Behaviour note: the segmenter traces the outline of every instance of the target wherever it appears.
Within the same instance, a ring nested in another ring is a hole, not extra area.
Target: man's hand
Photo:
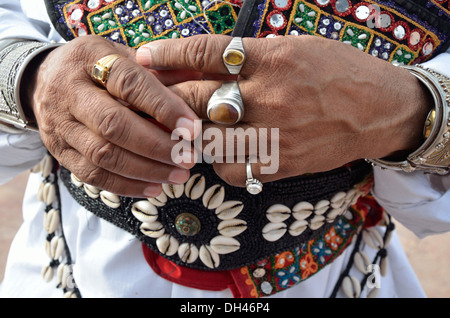
[[[240,74],[239,85],[245,108],[245,115],[242,121],[233,127],[246,129],[279,128],[279,152],[270,156],[279,156],[279,170],[273,174],[260,175],[261,162],[252,165],[254,176],[264,182],[309,173],[331,170],[357,159],[366,158],[378,158],[393,155],[399,152],[414,150],[422,141],[422,130],[426,115],[430,107],[429,96],[418,80],[407,71],[371,56],[347,44],[313,36],[287,36],[274,38],[243,38],[246,60]],[[221,75],[229,74],[222,60],[222,54],[232,38],[228,36],[213,35],[152,42],[137,51],[137,61],[148,68],[156,70],[186,70]],[[194,81],[173,84],[170,88],[185,100],[201,118],[206,118],[207,103],[214,91],[220,87],[221,81]],[[214,167],[219,176],[232,185],[243,186],[246,178],[245,165],[233,163],[215,163]],[[219,126],[209,123],[203,125],[204,130]],[[270,136],[259,135],[255,138],[267,137],[266,144],[271,145]],[[258,140],[247,140],[247,144],[258,144]],[[247,146],[247,155],[259,155],[249,151]],[[225,138],[225,127],[220,127]],[[224,140],[224,145],[234,141]]]
[[[96,36],[88,36],[75,39],[49,53],[38,67],[34,80],[29,82],[26,104],[31,106],[37,121],[43,142],[53,156],[80,179],[89,184],[122,195],[142,197],[157,196],[161,191],[161,183],[184,183],[189,177],[189,170],[194,164],[192,152],[183,154],[186,164],[175,165],[171,157],[171,150],[176,141],[172,141],[170,133],[138,115],[130,106],[151,116],[161,125],[171,131],[178,127],[187,128],[193,135],[194,121],[199,118],[184,101],[165,86],[171,82],[164,78],[163,83],[151,72],[136,63],[134,50],[108,41]],[[92,67],[101,58],[111,54],[119,54],[124,57],[116,61],[113,67],[105,89],[94,82],[91,77]]]

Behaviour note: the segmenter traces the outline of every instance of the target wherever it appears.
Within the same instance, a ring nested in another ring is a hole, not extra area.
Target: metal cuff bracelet
[[[403,66],[415,76],[429,89],[434,101],[434,109],[428,117],[425,124],[424,133],[425,141],[418,149],[409,155],[404,161],[394,162],[382,159],[368,159],[368,161],[385,169],[398,170],[408,172],[419,170],[431,173],[446,174],[450,171],[450,135],[449,128],[450,124],[449,117],[450,89],[450,79],[443,75],[418,65],[419,66]]]
[[[37,130],[36,124],[31,120],[27,118],[21,104],[20,95],[21,84],[25,70],[29,64],[36,56],[45,51],[60,45],[56,43],[45,43],[33,41],[18,41],[5,47],[0,53],[0,122],[21,129],[26,129]]]

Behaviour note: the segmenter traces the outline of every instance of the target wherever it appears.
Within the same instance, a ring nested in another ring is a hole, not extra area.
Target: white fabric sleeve
[[[45,155],[47,151],[43,145],[38,133],[28,131],[22,134],[16,134],[0,133],[0,185],[5,183],[17,175],[33,167],[40,162]]]
[[[23,11],[22,6],[23,1],[13,0],[0,0],[0,39],[20,38],[45,42],[49,42],[48,38],[51,28],[49,24],[39,20],[27,17]],[[41,7],[40,0],[34,0],[34,4],[30,4],[29,0],[26,6],[31,6],[30,9]]]
[[[420,238],[430,235],[450,231],[450,174],[442,176],[433,174],[425,174],[421,172],[406,173],[387,170],[375,166],[375,183],[373,191],[373,195],[377,200],[394,218],[416,234]],[[450,77],[450,49],[422,65],[444,75]]]
[[[32,132],[24,132],[20,134],[16,134],[6,131],[2,131],[0,127],[0,184],[5,183],[15,176],[26,170],[31,168],[35,165],[42,159],[46,152],[38,133]],[[42,17],[42,9],[45,8],[43,1],[39,0],[28,1],[8,0],[0,0],[0,40],[17,38],[35,40],[49,42],[52,33],[51,29],[51,25],[44,20],[30,18],[22,11],[22,4],[26,2],[26,7]]]

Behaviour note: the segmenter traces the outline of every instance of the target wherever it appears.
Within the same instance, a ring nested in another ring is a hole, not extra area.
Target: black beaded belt
[[[75,200],[92,213],[131,233],[157,253],[178,264],[193,268],[207,270],[229,270],[251,264],[261,259],[300,245],[323,233],[336,223],[363,192],[361,190],[372,170],[370,165],[363,161],[359,161],[328,172],[301,176],[264,184],[264,189],[259,195],[251,195],[243,188],[229,186],[215,174],[211,166],[206,164],[198,164],[191,171],[191,178],[183,185],[163,185],[163,192],[158,198],[140,199],[119,196],[84,184],[66,169],[61,167],[60,177]]]

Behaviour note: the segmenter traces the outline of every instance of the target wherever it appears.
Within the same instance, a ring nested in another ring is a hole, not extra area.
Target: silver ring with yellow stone
[[[231,125],[235,124],[243,118],[244,114],[244,107],[238,83],[236,80],[232,82],[224,82],[221,87],[214,92],[209,101],[207,107],[207,115],[209,119],[216,124]]]
[[[223,53],[223,61],[228,70],[231,74],[235,75],[239,74],[242,67],[245,61],[245,53],[241,37],[234,37]]]

